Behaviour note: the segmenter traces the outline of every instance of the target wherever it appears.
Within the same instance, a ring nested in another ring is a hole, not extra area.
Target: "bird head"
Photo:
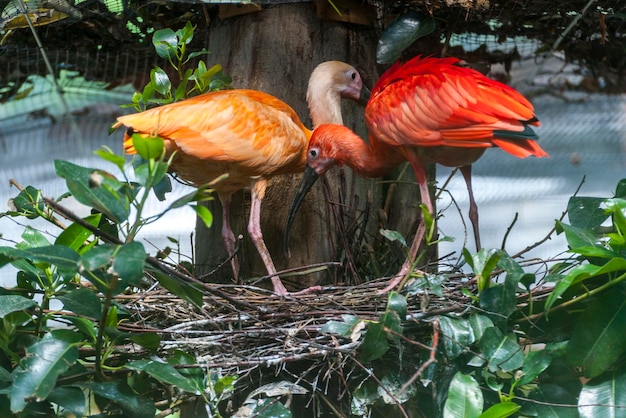
[[[360,74],[354,67],[346,63],[339,61],[328,61],[320,64],[314,69],[310,77],[307,92],[307,100],[314,124],[317,125],[324,123],[334,123],[341,124],[343,123],[340,112],[340,107],[339,103],[341,98],[351,99],[361,103],[366,103],[369,98],[370,92],[368,88],[364,85]],[[329,100],[336,105],[331,107],[336,110],[337,114],[325,114],[330,111],[325,105],[326,109],[320,108],[322,103],[325,103]]]
[[[295,196],[289,213],[285,230],[284,247],[285,254],[289,257],[289,232],[297,211],[304,199],[306,195],[318,178],[335,165],[340,165],[344,163],[342,156],[343,154],[341,148],[342,142],[333,140],[340,138],[341,134],[350,135],[355,135],[350,129],[342,125],[324,124],[314,130],[308,146],[306,159],[307,163],[304,174]]]

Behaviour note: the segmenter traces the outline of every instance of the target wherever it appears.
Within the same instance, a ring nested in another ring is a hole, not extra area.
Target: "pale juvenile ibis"
[[[274,290],[279,295],[289,294],[278,276],[273,262],[264,242],[260,224],[260,212],[268,181],[273,176],[303,172],[306,164],[306,153],[311,131],[304,126],[293,109],[278,98],[259,91],[237,89],[212,92],[138,113],[119,117],[115,127],[123,125],[128,128],[124,140],[125,151],[130,154],[135,152],[130,134],[137,132],[146,135],[157,135],[164,139],[168,153],[176,152],[171,168],[180,178],[197,186],[207,183],[226,173],[227,179],[214,185],[223,208],[222,236],[229,254],[233,255],[232,267],[236,279],[239,275],[239,265],[235,252],[235,237],[232,231],[229,216],[230,197],[237,190],[250,187],[252,202],[248,226],[248,231],[271,277]],[[307,100],[314,127],[324,123],[342,124],[341,97],[360,101],[363,86],[361,77],[355,68],[343,62],[329,61],[316,66],[310,77],[307,94]]]
[[[529,156],[544,157],[549,155],[536,143],[538,138],[530,126],[539,126],[532,104],[513,88],[491,79],[472,69],[460,66],[459,60],[454,58],[423,58],[418,56],[403,64],[397,63],[381,76],[375,85],[365,111],[365,121],[370,133],[368,145],[347,127],[330,124],[321,125],[313,132],[307,155],[307,168],[288,218],[285,243],[287,249],[289,229],[294,216],[305,195],[317,178],[334,165],[347,165],[362,176],[375,177],[382,175],[403,161],[409,161],[416,175],[422,202],[430,213],[434,215],[428,187],[426,167],[429,162],[460,168],[466,181],[470,199],[470,217],[475,233],[476,245],[479,249],[478,214],[471,187],[471,166],[487,149],[495,146],[517,157],[524,158]],[[421,222],[406,260],[400,271],[383,291],[388,291],[397,285],[409,271],[424,237],[425,225]]]

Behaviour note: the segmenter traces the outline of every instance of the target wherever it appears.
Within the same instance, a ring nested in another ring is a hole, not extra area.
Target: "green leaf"
[[[114,272],[121,278],[135,285],[139,284],[144,275],[144,265],[147,255],[143,246],[140,242],[135,241],[123,245],[116,253],[114,257],[112,267]]]
[[[192,205],[191,207],[194,209],[197,215],[203,222],[207,228],[211,228],[213,220],[213,216],[209,209],[205,206],[201,205]]]
[[[616,187],[615,196],[615,198],[626,199],[626,179],[621,179],[618,183]]]
[[[7,315],[11,313],[28,309],[36,305],[35,301],[31,299],[17,295],[0,295],[0,318],[3,318]]]
[[[615,407],[618,406],[626,405],[626,392],[624,389],[626,386],[626,374],[623,369],[619,371],[607,373],[588,382],[584,385],[580,393],[578,401],[578,411],[581,418],[622,417],[625,415],[623,410]]]
[[[361,351],[359,354],[359,359],[363,362],[368,362],[382,357],[389,349],[389,344],[385,330],[384,324],[377,322],[370,322],[367,326],[367,330],[361,346]]]
[[[520,410],[521,406],[515,403],[511,402],[502,402],[492,406],[488,409],[484,413],[480,415],[480,418],[505,418],[511,416]]]
[[[352,394],[351,405],[351,414],[362,417],[367,416],[370,412],[370,406],[374,404],[381,396],[378,390],[378,386],[370,380],[367,380],[360,385]]]
[[[172,59],[176,57],[176,52],[178,48],[178,37],[174,31],[170,28],[166,28],[155,31],[153,35],[152,42],[159,57],[166,59]]]
[[[552,360],[552,355],[546,350],[541,350],[539,351],[532,351],[527,354],[524,360],[524,364],[522,368],[522,376],[518,382],[518,386],[524,385],[530,383],[534,380],[544,371],[548,368]]]
[[[120,408],[126,413],[122,416],[137,418],[153,418],[156,411],[153,401],[148,397],[136,394],[132,390],[125,381],[117,380],[119,381],[105,382],[83,383],[75,385],[85,389],[93,391],[96,395],[109,400]]]
[[[61,232],[55,241],[55,244],[65,246],[77,251],[83,246],[88,238],[94,234],[91,231],[78,223],[72,223],[71,225]],[[98,213],[82,218],[85,222],[95,227],[99,225],[102,215]]]
[[[81,203],[93,208],[106,215],[111,219],[118,223],[125,221],[128,217],[130,212],[130,207],[125,195],[120,194],[123,184],[116,180],[114,176],[101,170],[87,168],[76,165],[66,161],[55,160],[55,165],[56,173],[61,177],[65,178],[68,188],[74,197]]]
[[[116,245],[110,244],[106,244],[102,245],[99,245],[82,254],[80,262],[81,267],[85,270],[89,271],[104,267],[109,265],[113,259],[113,255],[117,247]]]
[[[597,239],[596,234],[591,231],[591,230],[570,225],[557,221],[557,227],[565,232],[566,239],[570,248],[575,249],[581,247],[592,247],[596,245]]]
[[[188,302],[199,308],[202,307],[203,301],[203,293],[195,284],[188,283],[164,273],[159,270],[151,270],[152,273],[163,287],[172,293],[182,298]]]
[[[80,257],[78,253],[72,249],[64,246],[56,245],[51,245],[44,247],[32,248],[19,252],[23,257],[31,260],[34,262],[42,262],[55,265],[61,269],[73,271],[77,270]]]
[[[20,237],[25,241],[17,245],[16,248],[23,249],[31,248],[44,247],[48,246],[51,244],[43,233],[27,225]]]
[[[592,378],[604,373],[618,361],[626,350],[626,341],[624,337],[626,333],[626,300],[622,291],[614,291],[606,293],[595,301],[583,312],[576,316],[576,325],[568,345],[566,359],[570,365],[581,367],[585,376]]]
[[[151,82],[156,92],[162,95],[167,97],[170,93],[171,87],[171,82],[168,75],[164,70],[157,66],[151,70],[150,75]],[[147,159],[149,158],[143,157]]]
[[[30,219],[35,219],[43,212],[45,207],[43,199],[41,195],[41,190],[36,189],[32,186],[26,186],[16,197],[12,199],[13,204],[18,212],[22,213],[25,216]]]
[[[432,32],[435,27],[435,22],[433,18],[413,11],[409,11],[399,16],[387,26],[383,32],[378,43],[377,50],[377,63],[384,64],[394,62],[401,56],[402,52],[416,40]]]
[[[94,150],[94,154],[99,156],[103,160],[110,162],[117,166],[117,167],[122,172],[126,163],[126,159],[123,156],[115,154],[110,148],[106,146],[102,146],[102,148],[95,151]]]
[[[134,147],[139,155],[145,160],[158,159],[163,152],[164,147],[164,143],[163,139],[157,136],[151,137],[145,137],[138,133],[133,133],[132,137],[132,142]],[[145,163],[146,169],[148,168],[147,162]]]
[[[251,417],[260,418],[292,418],[292,414],[290,410],[283,405],[283,404],[272,399],[263,399],[256,401],[256,402],[250,414]]]
[[[479,343],[480,351],[487,360],[489,370],[493,372],[500,370],[508,372],[522,367],[524,360],[524,355],[522,350],[514,338],[503,334],[498,328],[494,327],[486,330]]]
[[[490,276],[497,265],[501,257],[506,254],[503,250],[493,249],[488,250],[482,249],[477,253],[471,256],[471,262],[470,264],[477,279],[479,292],[490,287]],[[463,253],[466,260],[468,259],[468,252],[465,248]]]
[[[407,244],[405,239],[399,231],[384,229],[380,229],[380,234],[385,238],[391,242],[399,242],[403,247],[407,247]]]
[[[481,308],[484,309],[488,316],[493,322],[497,326],[504,331],[507,327],[508,318],[517,308],[517,301],[515,292],[510,290],[510,287],[503,284],[497,284],[491,287],[486,288],[479,294],[479,303]]]
[[[569,220],[572,226],[584,230],[593,230],[601,225],[608,217],[608,216],[602,206],[605,200],[604,198],[590,197],[580,197],[574,196],[569,199],[567,208]]]
[[[72,323],[88,340],[88,341],[92,343],[96,341],[97,334],[96,327],[93,321],[86,318],[79,317],[73,316],[66,316],[65,319]]]
[[[405,318],[407,313],[407,303],[406,298],[402,295],[394,291],[389,293],[387,305],[387,311],[392,311],[396,312],[400,319]]]
[[[457,357],[468,350],[470,345],[475,342],[473,331],[468,320],[461,318],[454,318],[446,316],[440,316],[440,327],[443,337],[444,335],[443,341],[446,355],[449,359],[453,359]]]
[[[161,337],[159,334],[152,332],[144,332],[129,336],[129,340],[145,348],[154,352],[158,348],[161,341]]]
[[[86,408],[86,400],[85,395],[81,389],[76,387],[57,387],[48,395],[48,400],[60,406],[77,417],[81,417],[85,416]]]
[[[71,291],[63,295],[58,298],[63,304],[66,310],[68,310],[78,315],[100,320],[101,310],[101,303],[100,298],[94,294],[94,292],[85,288],[79,288],[79,289]]]
[[[483,396],[479,386],[475,379],[471,376],[457,372],[453,378],[448,389],[448,395],[444,406],[443,415],[444,418],[457,418],[461,417],[470,418],[475,418],[479,417],[483,407]]]
[[[46,399],[55,386],[58,376],[66,371],[78,358],[78,350],[75,345],[80,339],[80,335],[68,330],[57,330],[44,335],[42,340],[26,348],[27,356],[20,361],[20,366],[14,370],[14,377],[11,398],[11,411],[18,412],[23,410],[30,399],[42,400]]]
[[[151,360],[139,360],[128,363],[126,367],[130,369],[147,373],[161,382],[172,385],[183,391],[197,394],[197,388],[193,380],[191,380],[181,374],[170,364]]]
[[[351,339],[354,343],[359,339],[362,333],[361,331],[365,328],[366,322],[353,315],[342,315],[343,322],[335,321],[329,321],[321,327],[321,331],[327,333],[336,334]]]
[[[577,398],[564,387],[553,384],[541,384],[538,388],[529,395],[530,398],[540,402],[534,402],[530,403],[536,411],[536,417],[541,418],[579,418],[578,411],[570,405],[576,405],[578,402]]]

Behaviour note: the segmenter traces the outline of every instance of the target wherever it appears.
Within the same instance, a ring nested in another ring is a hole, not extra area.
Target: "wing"
[[[252,175],[262,176],[289,169],[294,164],[304,167],[304,158],[310,133],[301,123],[295,111],[283,102],[272,96],[261,92],[248,90],[228,90],[201,95],[168,105],[155,108],[141,113],[118,117],[119,122],[135,131],[148,135],[158,135],[168,142],[185,157],[206,161],[219,162],[244,168]]]
[[[534,142],[537,138],[529,125],[539,125],[531,104],[520,93],[508,86],[486,77],[474,70],[458,66],[458,60],[451,58],[444,59],[416,57],[403,65],[396,64],[377,82],[366,110],[366,121],[371,132],[380,140],[396,146],[486,148],[502,144],[505,151],[515,153],[515,143],[521,141],[525,150],[532,149],[532,153],[541,153],[537,145],[529,146],[528,141]]]

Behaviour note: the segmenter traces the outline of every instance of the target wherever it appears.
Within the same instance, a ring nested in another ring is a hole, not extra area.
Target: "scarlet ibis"
[[[196,186],[205,184],[226,173],[228,177],[214,186],[223,208],[222,236],[228,253],[232,256],[231,264],[236,279],[239,275],[239,265],[235,254],[235,237],[231,229],[229,209],[232,193],[250,186],[252,202],[248,226],[248,231],[270,275],[275,292],[281,296],[289,293],[278,276],[271,257],[264,242],[260,224],[260,209],[269,179],[277,175],[303,172],[306,164],[306,152],[311,133],[302,123],[293,109],[275,97],[259,91],[238,89],[212,92],[142,112],[119,117],[115,127],[123,125],[128,128],[124,138],[126,153],[135,153],[130,135],[135,132],[146,135],[157,135],[164,139],[168,153],[176,153],[171,168],[179,177]],[[316,67],[309,80],[307,99],[314,127],[324,123],[342,124],[340,97],[359,100],[363,89],[361,76],[354,67],[340,61],[328,61]]]
[[[496,146],[517,157],[524,158],[529,156],[544,157],[549,155],[535,142],[538,138],[530,126],[539,126],[532,104],[513,88],[491,79],[472,69],[460,66],[460,60],[453,58],[434,58],[417,56],[403,64],[397,63],[381,76],[375,85],[365,111],[365,121],[370,133],[369,145],[348,128],[330,124],[322,125],[315,129],[309,144],[305,174],[295,198],[288,218],[285,245],[287,249],[289,229],[294,216],[305,195],[317,178],[334,165],[347,165],[361,175],[372,177],[380,176],[401,162],[408,160],[414,170],[419,187],[422,202],[432,216],[433,208],[428,189],[426,169],[427,163],[432,162],[451,167],[460,167],[466,182],[470,199],[470,217],[475,233],[476,245],[479,250],[478,214],[471,187],[471,166],[488,148]],[[421,222],[409,252],[409,256],[398,274],[383,291],[388,291],[397,285],[410,270],[425,234],[425,224]]]

